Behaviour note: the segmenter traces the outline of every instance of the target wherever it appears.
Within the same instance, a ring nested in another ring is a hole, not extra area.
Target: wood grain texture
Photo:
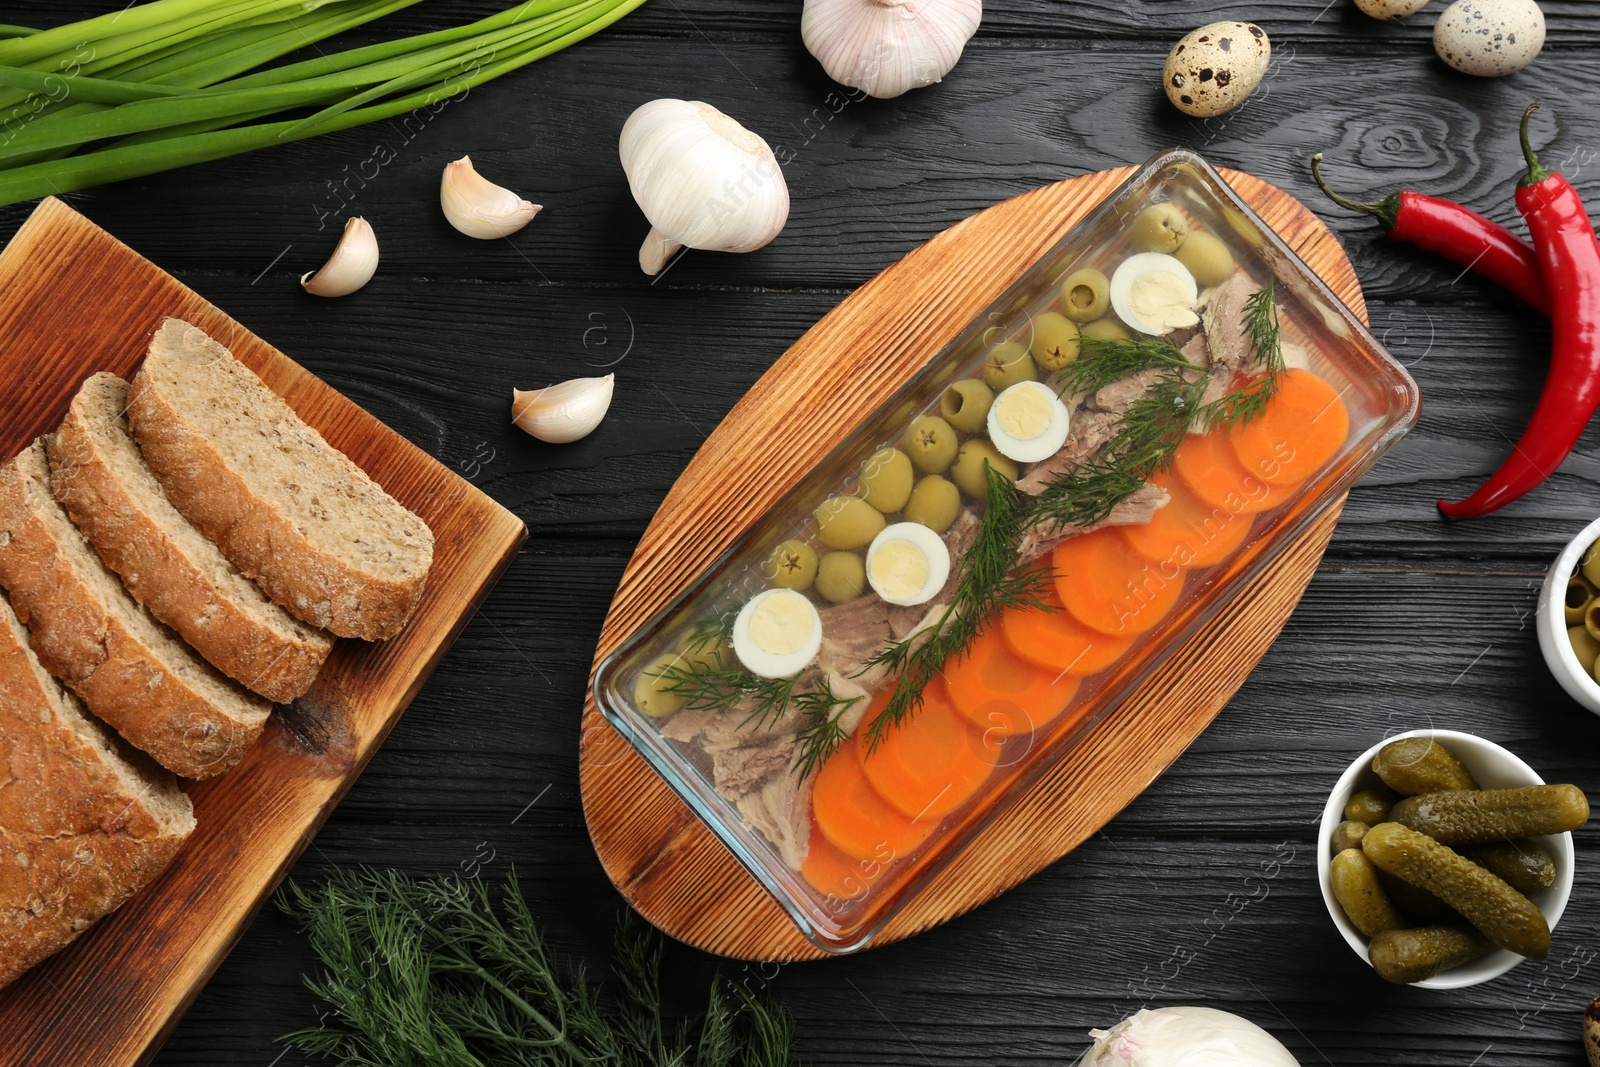
[[[274,714],[262,739],[231,772],[189,788],[197,829],[163,877],[65,950],[0,993],[0,1064],[88,1067],[143,1062],[150,1057],[372,755],[526,536],[520,520],[199,296],[60,201],[48,198],[0,255],[0,393],[8,398],[0,420],[0,450],[8,456],[59,423],[82,379],[102,369],[130,378],[152,334],[168,314],[195,323],[222,342],[312,425],[434,529],[437,548],[425,596],[404,632],[386,643],[338,641],[310,691]]]
[[[595,666],[678,593],[864,420],[1135,170],[1125,167],[1062,181],[1001,203],[940,234],[852,294],[791,347],[712,433],[668,495],[634,553],[614,599],[596,653]],[[1316,568],[1339,516],[1337,504],[1305,530],[1226,607],[1035,781],[886,923],[870,945],[892,943],[968,911],[1060,859],[1111,819],[1167,768],[1214,718],[1268,649]],[[709,952],[749,960],[797,960],[823,955],[665,783],[598,713],[591,693],[586,699],[580,754],[580,775],[588,830],[609,877],[632,906],[667,934]],[[1228,172],[1234,187],[1358,315],[1366,312],[1352,267],[1326,228],[1297,201],[1253,176]]]

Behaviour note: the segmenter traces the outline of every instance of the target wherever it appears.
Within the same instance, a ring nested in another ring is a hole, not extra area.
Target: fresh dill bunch
[[[415,881],[395,871],[339,871],[314,890],[291,883],[277,901],[308,935],[325,970],[304,980],[309,989],[334,1009],[322,1025],[288,1034],[282,1039],[297,1050],[350,1067],[585,1067],[783,1067],[793,1040],[793,1020],[781,1007],[718,976],[713,979],[708,1006],[698,1019],[668,1027],[661,1008],[661,938],[625,917],[617,932],[613,971],[617,981],[615,1011],[608,1013],[584,973],[553,961],[512,872],[497,910],[483,881],[452,876]]]
[[[681,659],[650,674],[667,684],[660,687],[663,692],[671,693],[683,699],[682,710],[716,710],[730,708],[743,701],[748,701],[750,710],[741,725],[753,724],[758,728],[781,720],[796,697],[799,677],[779,678],[764,678],[736,665],[729,664],[719,656],[711,665],[696,665]]]
[[[1094,392],[1142,370],[1160,368],[1200,370],[1185,359],[1176,345],[1168,338],[1139,336],[1128,340],[1118,340],[1079,337],[1080,356],[1054,373],[1059,393],[1064,396]]]

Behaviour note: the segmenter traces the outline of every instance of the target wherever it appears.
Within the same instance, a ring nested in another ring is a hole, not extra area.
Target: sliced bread
[[[390,638],[402,628],[421,596],[432,558],[434,537],[425,523],[390,496],[350,459],[329,444],[223,346],[192,325],[168,318],[157,332],[129,393],[128,419],[143,456],[160,481],[170,501],[246,575],[257,581],[270,597],[300,619],[341,636],[369,639]]]
[[[88,379],[78,392],[63,423],[49,441],[50,489],[108,566],[118,574],[127,590],[214,666],[252,690],[276,702],[289,702],[308,689],[332,646],[331,636],[287,614],[229,562],[213,542],[187,521],[169,501],[129,433],[124,413],[129,385],[115,374],[99,373]]]
[[[45,443],[41,438],[0,469],[0,579],[18,616],[30,629],[31,646],[46,668],[79,694],[92,712],[171,771],[189,778],[206,778],[231,768],[258,738],[270,712],[270,704],[221,675],[135,601],[102,561],[51,493]]]
[[[71,942],[103,916],[113,911],[165,869],[195,826],[191,803],[171,775],[123,745],[45,672],[30,648],[27,632],[8,603],[0,596],[0,764],[6,776],[0,783],[0,987]]]

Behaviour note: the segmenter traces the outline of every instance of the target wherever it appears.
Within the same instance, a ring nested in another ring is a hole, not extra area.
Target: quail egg
[[[811,601],[804,595],[791,589],[773,588],[758,594],[745,604],[736,617],[732,630],[733,650],[741,664],[752,673],[765,678],[785,678],[793,676],[810,664],[820,649],[822,630],[820,615]]]
[[[1376,19],[1402,18],[1416,13],[1427,5],[1428,0],[1355,0],[1357,7],[1364,13]]]
[[[1199,117],[1214,117],[1238,107],[1260,84],[1270,63],[1271,47],[1267,35],[1259,26],[1241,21],[1223,21],[1204,26],[1183,37],[1169,54],[1163,71],[1163,86],[1171,103],[1184,113]]]
[[[874,539],[867,552],[866,565],[867,578],[873,589],[883,601],[894,605],[909,606],[925,603],[933,598],[944,585],[949,575],[950,559],[948,547],[936,532],[919,522],[900,522],[887,527]]]
[[[1048,458],[1060,449],[1067,438],[1070,420],[1069,411],[1053,389],[1040,382],[1020,382],[998,395],[988,414],[987,427],[991,442],[1003,456],[1020,463],[1038,462]]]
[[[1196,325],[1200,319],[1194,309],[1198,298],[1198,286],[1192,272],[1176,257],[1162,253],[1148,252],[1129,256],[1114,271],[1110,285],[1110,298],[1113,309],[1123,322],[1142,333],[1159,336],[1177,329]]]
[[[1532,62],[1541,52],[1547,29],[1542,11],[1534,0],[1456,0],[1441,15],[1434,29],[1434,47],[1440,58],[1455,70],[1481,77],[1497,77],[1517,72]]]

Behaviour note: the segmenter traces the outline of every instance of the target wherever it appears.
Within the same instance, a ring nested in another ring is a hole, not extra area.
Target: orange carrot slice
[[[1252,514],[1268,510],[1284,502],[1289,497],[1288,489],[1270,484],[1253,475],[1240,464],[1225,431],[1217,430],[1204,435],[1189,434],[1173,455],[1173,469],[1181,481],[1202,503],[1230,514]]]
[[[1109,527],[1067,539],[1055,548],[1052,561],[1057,592],[1068,612],[1080,623],[1102,633],[1130,637],[1147,632],[1172,610],[1183,590],[1185,569],[1173,563],[1152,564],[1133,552],[1115,528]]]
[[[1081,677],[1090,676],[1108,667],[1122,657],[1132,643],[1133,638],[1108,635],[1084,626],[1067,612],[1052,582],[1048,590],[1047,604],[1050,610],[1010,609],[1002,613],[999,628],[1009,648],[1021,659],[1048,670],[1063,671]]]
[[[870,754],[862,747],[862,769],[873,787],[890,805],[919,824],[938,819],[956,809],[974,794],[999,760],[1000,744],[983,738],[952,705],[942,682],[936,681],[923,692],[922,706],[904,723],[890,731]]]
[[[943,679],[951,704],[990,739],[1028,733],[1053,721],[1069,706],[1081,683],[1080,677],[1060,671],[1043,669],[1018,657],[1007,644],[998,626],[990,628],[969,644],[964,655],[954,662],[946,664]]]
[[[881,873],[882,865],[876,861],[855,859],[838,850],[814,823],[812,828],[807,854],[801,869],[802,876],[809,885],[827,896],[856,901],[866,894],[871,882],[866,872]]]
[[[828,841],[846,855],[858,860],[875,860],[886,863],[915,849],[931,833],[937,822],[933,817],[914,821],[888,803],[875,790],[864,773],[856,742],[852,740],[844,745],[827,760],[817,775],[813,795],[813,814],[816,824]]]
[[[1186,567],[1211,566],[1228,557],[1246,538],[1253,523],[1252,517],[1244,512],[1234,514],[1220,507],[1205,504],[1172,473],[1159,473],[1150,480],[1168,492],[1171,499],[1165,506],[1157,510],[1149,523],[1123,526],[1117,528],[1132,549],[1141,557],[1153,563],[1173,562]]]
[[[1260,416],[1238,427],[1229,435],[1239,464],[1271,486],[1291,486],[1303,482],[1329,461],[1345,443],[1349,430],[1349,413],[1338,391],[1324,379],[1306,370],[1293,369],[1283,372],[1277,391]]]

